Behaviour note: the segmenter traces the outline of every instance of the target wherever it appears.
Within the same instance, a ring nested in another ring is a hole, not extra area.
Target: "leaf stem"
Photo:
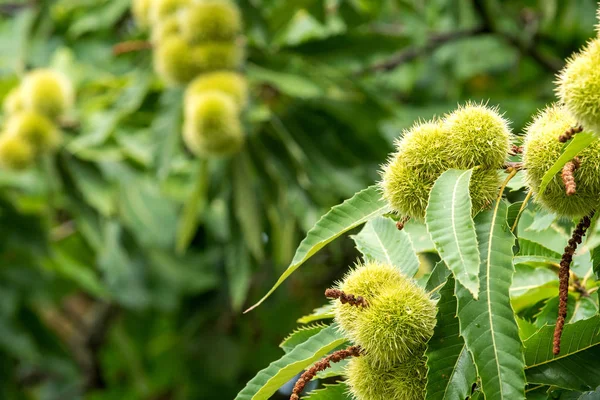
[[[511,229],[512,232],[514,232],[517,226],[520,219],[520,217],[527,205],[533,194],[534,193],[530,190],[523,201],[523,203],[520,208],[517,216],[515,220]]]
[[[517,174],[518,170],[519,169],[513,168],[509,168],[508,170],[507,168],[508,175],[507,177],[501,186],[499,190],[499,192],[494,210],[494,214],[496,214],[498,210],[501,199],[502,201],[503,193],[504,191],[511,179]]]

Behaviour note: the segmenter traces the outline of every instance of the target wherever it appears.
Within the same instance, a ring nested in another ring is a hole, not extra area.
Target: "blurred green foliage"
[[[181,89],[167,87],[153,74],[150,49],[115,55],[112,48],[119,43],[146,39],[131,20],[129,0],[2,0],[0,6],[0,99],[32,68],[51,67],[66,73],[77,87],[77,108],[64,124],[66,144],[56,156],[23,173],[0,171],[0,399],[232,399],[249,378],[280,354],[276,344],[295,326],[295,318],[322,304],[322,291],[358,257],[350,239],[340,240],[313,259],[304,274],[295,276],[263,306],[243,316],[242,309],[261,296],[288,264],[301,237],[328,208],[378,179],[378,167],[392,148],[392,141],[415,120],[442,114],[468,98],[500,105],[518,133],[534,112],[553,99],[553,78],[562,61],[593,34],[595,1],[405,0],[240,0],[249,56],[244,71],[251,84],[251,104],[244,118],[249,139],[242,152],[229,159],[209,161],[207,190],[202,199],[194,195],[201,163],[184,149],[181,139]],[[191,222],[199,227],[185,255],[174,251],[181,212],[190,201],[204,201],[205,211]]]

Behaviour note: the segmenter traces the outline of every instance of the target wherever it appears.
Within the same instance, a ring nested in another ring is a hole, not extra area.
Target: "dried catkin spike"
[[[576,157],[572,160],[564,165],[561,176],[565,187],[565,191],[567,196],[573,196],[576,192],[576,184],[574,175],[575,171],[580,167],[580,161],[578,157]]]
[[[569,140],[577,133],[579,133],[583,131],[583,126],[579,125],[574,127],[569,127],[565,132],[560,135],[558,139],[560,143],[565,143]]]
[[[348,304],[354,306],[368,307],[368,302],[361,296],[356,296],[352,294],[348,294],[338,289],[328,289],[324,292],[326,297],[332,299],[339,299],[342,304]]]
[[[557,356],[560,352],[561,338],[567,314],[568,290],[570,267],[573,255],[590,225],[594,214],[593,210],[589,215],[583,217],[576,227],[568,244],[565,248],[560,264],[559,277],[559,308],[557,320],[554,332],[553,349],[553,354]]]
[[[332,363],[336,363],[351,357],[357,357],[361,355],[361,350],[360,346],[351,346],[345,349],[337,351],[325,357],[316,363],[309,369],[304,372],[295,384],[290,400],[299,400],[300,396],[306,385],[315,377],[317,373],[330,367]]]

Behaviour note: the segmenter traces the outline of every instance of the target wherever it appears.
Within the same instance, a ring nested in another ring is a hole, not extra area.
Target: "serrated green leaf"
[[[555,325],[558,313],[559,304],[558,293],[558,285],[555,285],[552,295],[555,297],[548,299],[545,303],[535,315],[534,325],[540,328],[547,325]],[[569,293],[567,305],[567,317],[572,317],[575,306],[576,299],[574,295],[570,294]],[[537,303],[534,300],[529,305]]]
[[[236,396],[235,400],[264,400],[268,399],[284,384],[300,372],[333,350],[345,343],[348,340],[340,334],[336,325],[333,325],[323,330],[295,348],[278,360],[272,363],[266,368],[261,371],[251,380],[247,384],[243,390]]]
[[[428,343],[428,347],[426,353],[427,359],[428,373],[425,400],[448,399],[466,399],[471,392],[472,384],[477,380],[476,371],[471,356],[466,348],[464,340],[460,335],[459,322],[456,316],[457,306],[457,301],[454,295],[455,283],[453,276],[449,276],[447,282],[440,291],[440,299],[438,303],[437,322],[433,336]]]
[[[590,318],[598,314],[598,304],[589,296],[581,296],[577,301],[575,307],[572,314],[567,314],[571,316],[568,322],[575,322],[586,319]]]
[[[550,269],[543,267],[536,268],[525,264],[517,264],[515,268],[516,270],[510,290],[511,302],[516,313],[518,313],[524,309],[540,301],[556,294],[556,290],[558,278],[557,274]]]
[[[308,394],[303,400],[351,400],[352,398],[349,393],[347,384],[343,382],[339,382],[339,383],[331,385],[324,385],[324,388],[313,391]]]
[[[561,351],[558,356],[553,356],[553,344],[554,326],[544,326],[539,331],[524,342],[525,350],[526,370],[529,383],[546,384],[579,391],[592,390],[600,385],[600,315],[592,318],[565,325],[561,340]]]
[[[427,282],[425,286],[425,290],[434,298],[439,298],[439,292],[447,280],[451,273],[443,261],[439,261],[434,267],[428,278]]]
[[[315,324],[307,326],[298,328],[285,338],[279,346],[287,353],[294,349],[299,344],[304,342],[328,326],[324,324]]]
[[[574,158],[582,150],[595,140],[596,136],[590,132],[583,132],[577,134],[565,147],[560,157],[544,175],[542,179],[538,193],[544,193],[549,183],[554,179],[562,179],[556,175],[561,171],[565,164]]]
[[[509,291],[514,271],[512,260],[512,250],[514,239],[506,223],[507,205],[502,201],[497,203],[494,210],[481,213],[475,218],[475,223],[482,263],[479,276],[481,284],[478,300],[474,300],[469,291],[457,282],[456,293],[458,300],[458,314],[462,334],[471,353],[481,380],[482,390],[488,399],[523,399],[525,386],[524,363],[518,328],[509,298]]]
[[[516,313],[519,313],[537,303],[544,300],[556,295],[558,292],[558,280],[552,281],[536,287],[518,296],[511,298],[511,303],[513,308]]]
[[[514,257],[514,264],[526,263],[535,265],[538,264],[559,264],[562,255],[546,247],[539,243],[523,238],[518,238],[519,249],[518,254]]]
[[[394,221],[389,218],[379,216],[368,221],[358,235],[352,236],[358,250],[363,254],[366,259],[380,262],[398,267],[404,274],[410,277],[414,276],[418,270],[419,266],[419,261],[417,257],[407,234],[403,231],[398,230]]]
[[[297,322],[300,323],[305,324],[319,320],[324,319],[331,319],[334,317],[333,306],[330,302],[324,305],[313,310],[313,312],[298,319]]]
[[[436,180],[431,191],[425,217],[427,229],[442,259],[458,281],[471,292],[474,298],[478,299],[479,289],[479,280],[480,256],[474,224],[471,214],[472,208],[469,190],[469,186],[472,170],[461,171],[452,169],[445,172]]]
[[[258,306],[270,296],[278,286],[308,259],[326,245],[344,233],[351,229],[364,223],[370,219],[383,214],[389,211],[389,205],[382,199],[377,187],[374,185],[357,193],[353,197],[334,207],[318,221],[314,227],[309,231],[297,250],[291,263],[272,288],[268,291],[266,295],[250,308],[246,312],[250,311]]]
[[[523,205],[523,201],[518,201],[520,202],[513,203],[509,205],[507,216],[507,224],[511,227],[512,227],[519,216],[520,214],[521,208]]]

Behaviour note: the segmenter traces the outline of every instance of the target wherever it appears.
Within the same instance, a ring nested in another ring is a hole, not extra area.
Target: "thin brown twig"
[[[567,314],[568,290],[570,267],[571,262],[578,245],[582,242],[582,239],[590,225],[594,212],[593,210],[588,216],[584,216],[580,221],[573,232],[572,237],[569,239],[568,244],[565,248],[560,264],[559,277],[559,308],[558,315],[554,332],[553,349],[553,354],[557,356],[560,352],[561,338]]]
[[[562,66],[562,62],[558,59],[548,57],[539,51],[534,42],[526,43],[519,37],[502,30],[496,22],[497,18],[488,8],[488,6],[485,0],[473,0],[474,11],[479,15],[487,32],[497,34],[504,40],[517,49],[521,53],[530,57],[542,67],[551,72],[557,72]]]
[[[299,400],[301,394],[305,387],[316,375],[320,371],[322,371],[330,367],[332,363],[336,363],[348,358],[360,356],[362,351],[361,346],[351,346],[345,349],[339,350],[325,357],[316,363],[310,368],[303,373],[294,386],[293,391],[290,397],[290,400]]]
[[[425,45],[412,47],[398,52],[393,55],[388,59],[382,62],[374,64],[357,72],[356,75],[364,75],[368,73],[390,71],[405,63],[409,62],[424,55],[428,54],[445,44],[459,40],[483,34],[488,32],[482,27],[475,27],[468,29],[443,33],[433,34],[429,39]]]
[[[569,196],[576,194],[576,185],[574,173],[580,166],[580,159],[576,156],[573,160],[566,163],[562,170],[561,176],[565,187],[566,195]]]
[[[347,294],[343,291],[338,289],[326,289],[325,294],[327,298],[335,299],[339,299],[342,304],[349,304],[353,306],[357,306],[368,307],[368,301],[361,296],[356,296],[352,294]]]
[[[560,143],[561,142],[564,143],[571,139],[576,133],[579,133],[583,131],[583,127],[580,125],[577,126],[568,128],[565,132],[560,135],[558,139]]]
[[[131,41],[127,41],[119,43],[113,46],[113,55],[119,55],[127,53],[151,49],[152,45],[150,42],[142,40],[135,40]]]

